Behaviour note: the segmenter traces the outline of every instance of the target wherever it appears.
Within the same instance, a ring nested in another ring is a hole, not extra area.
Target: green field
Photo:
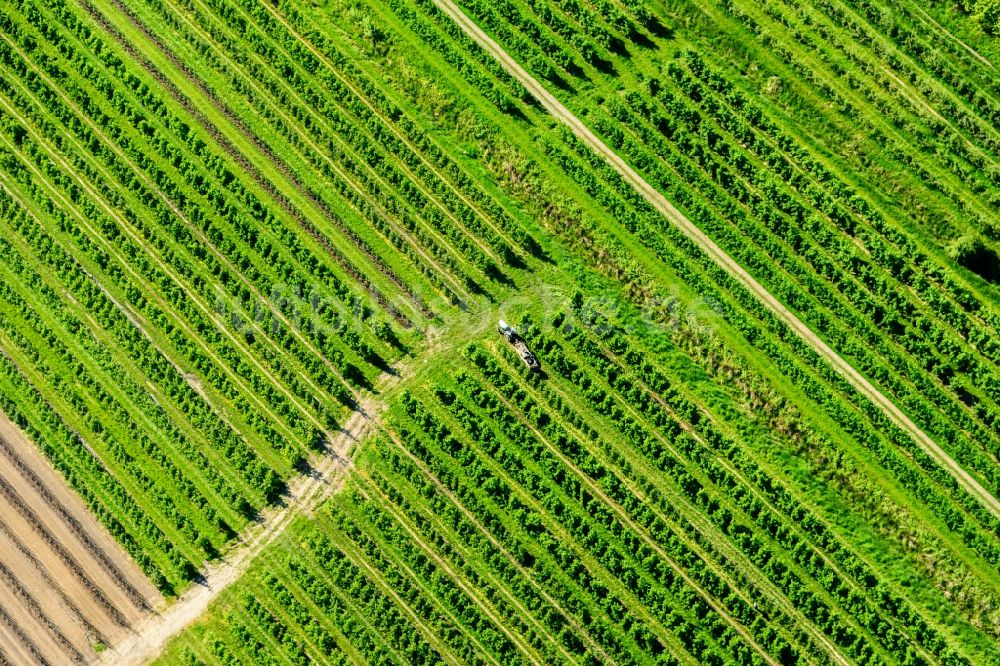
[[[342,489],[286,529],[159,658],[167,664],[377,663],[1000,664],[1000,177],[1000,42],[989,36],[988,2],[969,15],[950,5],[894,0],[821,0],[811,3],[691,0],[457,0],[457,6],[651,187],[646,194],[562,122],[459,26],[442,0],[334,0],[306,3],[253,0],[46,0],[4,4],[0,30],[0,408],[28,434],[170,603],[196,584],[204,567],[242,548],[240,537],[287,499],[286,485],[341,452],[348,420],[363,411],[374,434],[350,445]],[[660,194],[822,342],[811,342],[651,202]],[[515,324],[543,366],[531,374],[495,330],[498,317]],[[831,355],[861,373],[885,404],[838,368]]]

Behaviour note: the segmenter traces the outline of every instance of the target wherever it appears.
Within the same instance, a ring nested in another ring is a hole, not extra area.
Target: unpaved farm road
[[[909,434],[918,445],[939,464],[963,487],[996,516],[1000,518],[1000,501],[967,472],[882,393],[772,295],[745,270],[604,143],[500,46],[486,34],[451,0],[432,0],[438,8],[453,19],[460,28],[489,54],[510,74],[522,83],[553,117],[567,125],[578,138],[598,154],[621,175],[651,204],[732,276],[738,280],[769,309],[874,404],[896,425]]]
[[[374,430],[383,405],[369,398],[361,403],[362,411],[354,411],[332,441],[328,452],[311,472],[292,480],[284,506],[264,512],[257,526],[251,529],[244,542],[228,553],[221,561],[206,568],[202,573],[203,577],[178,599],[159,613],[155,613],[136,626],[135,631],[118,644],[104,652],[97,663],[118,666],[137,666],[148,662],[160,654],[168,641],[198,619],[216,597],[231,584],[238,580],[259,553],[278,538],[297,515],[311,512],[322,500],[339,487],[351,463],[347,456],[353,444],[362,440]]]

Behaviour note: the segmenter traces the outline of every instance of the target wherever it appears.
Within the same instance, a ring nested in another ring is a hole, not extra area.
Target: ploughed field
[[[0,451],[0,578],[13,600],[0,615],[0,656],[12,663],[91,661],[105,645],[105,663],[261,664],[360,663],[1000,664],[1000,299],[999,45],[973,16],[905,0],[825,0],[813,3],[689,0],[332,0],[310,4],[256,0],[45,0],[4,5],[0,29],[0,411],[17,424]],[[203,575],[239,551],[256,555],[199,620],[159,651]],[[495,328],[498,318],[513,323],[542,367],[531,372]],[[289,494],[288,483],[334,469],[342,490]]]
[[[50,665],[91,662],[99,651],[121,640],[160,601],[156,591],[105,530],[17,427],[0,415],[0,581],[4,600],[0,615],[0,660],[12,664],[44,663]]]

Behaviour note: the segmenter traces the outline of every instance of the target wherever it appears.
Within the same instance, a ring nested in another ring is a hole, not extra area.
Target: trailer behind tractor
[[[498,332],[512,345],[528,368],[533,371],[540,371],[541,367],[537,357],[530,350],[525,342],[513,327],[508,324],[503,320],[499,320],[498,325]]]

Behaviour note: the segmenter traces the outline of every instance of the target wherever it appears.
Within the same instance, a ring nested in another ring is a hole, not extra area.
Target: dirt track
[[[460,28],[498,62],[510,74],[524,85],[551,115],[568,126],[578,138],[598,154],[621,175],[652,205],[691,239],[710,257],[748,289],[769,309],[886,415],[892,422],[910,435],[914,441],[990,511],[1000,518],[1000,501],[967,472],[882,393],[812,331],[736,262],[603,142],[494,41],[466,16],[452,0],[433,0],[438,8],[453,19]]]
[[[21,433],[0,414],[0,434],[35,473],[66,513],[41,494],[9,455],[0,454],[0,478],[8,483],[0,499],[0,653],[19,663],[65,664],[95,658],[106,664],[141,664],[158,655],[167,641],[197,619],[220,593],[240,577],[253,559],[301,513],[310,511],[341,483],[350,447],[377,427],[376,404],[365,404],[369,414],[355,413],[332,443],[332,454],[323,458],[313,473],[293,481],[286,504],[263,515],[259,523],[223,561],[204,570],[204,579],[171,605],[152,615],[143,614],[126,588],[131,585],[150,606],[161,607],[162,601],[137,569]],[[990,510],[1000,517],[1000,503],[887,398],[834,351],[606,145],[449,0],[434,0],[435,4],[528,89],[552,116],[569,126],[576,135],[615,168],[637,191],[751,292],[877,406]],[[105,555],[104,563],[93,556],[65,517],[71,514]],[[99,640],[115,646],[98,656],[92,646]],[[108,561],[127,578],[125,587],[109,571]],[[46,527],[33,526],[33,515]],[[19,507],[16,496],[25,500]]]
[[[62,665],[96,659],[95,647],[100,642],[107,644],[124,639],[132,625],[145,614],[141,606],[153,607],[161,598],[140,571],[41,455],[35,446],[4,415],[0,414],[0,600],[0,648],[14,663]]]
[[[343,471],[352,465],[348,455],[353,445],[371,433],[376,426],[380,404],[368,399],[361,404],[363,410],[353,413],[330,444],[330,452],[320,460],[311,473],[297,478],[291,483],[285,504],[262,515],[256,527],[247,534],[243,543],[234,548],[223,560],[206,568],[200,581],[167,608],[148,617],[136,627],[135,631],[102,655],[99,663],[117,666],[128,666],[146,663],[158,655],[169,640],[198,618],[221,592],[238,579],[258,554],[278,537],[297,515],[310,513],[327,496],[338,488],[343,479]]]

